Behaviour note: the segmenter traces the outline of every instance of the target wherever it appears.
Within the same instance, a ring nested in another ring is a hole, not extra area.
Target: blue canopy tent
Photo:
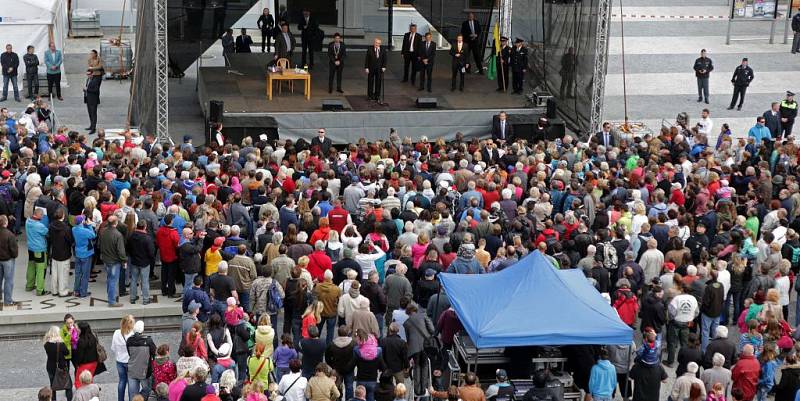
[[[587,345],[592,344],[615,345],[631,345],[634,330],[621,321],[617,313],[587,280],[580,270],[556,270],[542,254],[535,251],[511,266],[497,273],[480,275],[440,274],[441,282],[459,319],[477,348],[548,345]]]

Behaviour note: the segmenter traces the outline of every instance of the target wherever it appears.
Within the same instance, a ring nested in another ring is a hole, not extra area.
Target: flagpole
[[[500,61],[499,65],[500,65],[499,71],[501,79],[502,87],[507,92],[507,87],[505,77],[503,72],[504,70],[503,66],[503,62],[502,47],[499,47],[498,42],[499,38],[495,34],[495,48],[500,50],[496,51]],[[502,12],[501,8],[502,0],[497,0],[498,15],[498,19],[496,25],[499,36],[500,32],[499,26],[502,19]]]

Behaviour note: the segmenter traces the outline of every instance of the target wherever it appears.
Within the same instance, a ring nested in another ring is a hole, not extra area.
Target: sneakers
[[[115,303],[107,305],[112,308],[118,308],[123,306],[123,304],[121,303]]]

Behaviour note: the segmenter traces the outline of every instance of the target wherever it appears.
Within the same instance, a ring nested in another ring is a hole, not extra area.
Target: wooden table
[[[304,72],[297,73],[293,69],[274,72],[268,72],[267,77],[267,94],[268,100],[272,101],[273,86],[273,82],[277,81],[279,82],[285,80],[289,81],[298,80],[304,80],[304,91],[306,99],[310,101],[311,95],[311,78],[310,73]]]

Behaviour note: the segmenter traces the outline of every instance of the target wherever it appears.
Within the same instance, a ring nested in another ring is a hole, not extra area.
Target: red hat
[[[9,178],[11,174],[10,171],[6,170],[3,170],[2,173],[1,172],[3,178]]]
[[[676,268],[675,264],[671,262],[665,262],[663,268],[670,272],[674,272]]]

